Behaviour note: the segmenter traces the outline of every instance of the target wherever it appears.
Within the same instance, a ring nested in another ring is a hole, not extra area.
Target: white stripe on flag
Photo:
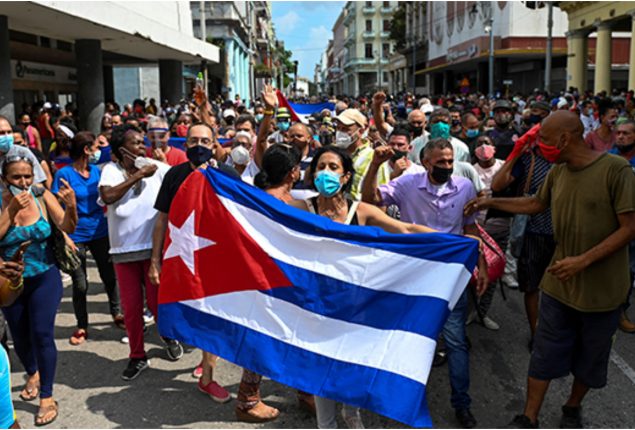
[[[257,211],[241,205],[228,198],[218,195],[224,206],[266,253],[273,258],[297,267],[370,289],[419,296],[427,296],[439,298],[449,302],[449,309],[453,308],[471,277],[464,265],[456,263],[447,263],[421,259],[375,248],[352,244],[326,237],[310,235],[293,230],[268,218]]]
[[[290,303],[256,291],[243,291],[206,297],[202,299],[183,301],[182,304],[253,330],[290,345],[340,361],[378,369],[397,374],[421,383],[426,384],[434,354],[436,341],[418,334],[396,330],[383,330],[330,318],[310,312]]]

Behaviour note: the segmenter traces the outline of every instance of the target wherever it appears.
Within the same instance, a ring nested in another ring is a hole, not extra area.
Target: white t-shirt
[[[503,160],[496,159],[495,163],[491,166],[487,168],[483,168],[477,163],[473,164],[474,168],[477,172],[479,177],[485,186],[486,197],[491,197],[492,192],[491,189],[491,185],[494,175],[500,170],[504,163]]]
[[[107,214],[110,245],[110,254],[119,254],[148,250],[152,248],[152,234],[158,212],[153,208],[161,186],[162,181],[170,166],[152,159],[152,162],[159,167],[152,177],[142,179],[139,191],[135,190],[137,185],[128,190],[121,199],[107,207]],[[126,173],[117,163],[109,162],[104,167],[102,171],[99,186],[116,186],[126,181]]]

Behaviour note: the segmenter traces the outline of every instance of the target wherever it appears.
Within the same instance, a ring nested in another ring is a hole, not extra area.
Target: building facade
[[[559,6],[567,15],[568,20],[567,45],[567,86],[583,90],[592,88],[595,94],[604,91],[609,92],[613,89],[635,89],[635,2],[559,2]]]
[[[75,103],[80,112],[80,128],[99,133],[106,100],[115,100],[113,68],[123,66],[154,66],[158,71],[159,94],[162,99],[176,104],[184,95],[183,78],[183,64],[197,64],[203,59],[212,64],[219,61],[219,49],[196,39],[193,34],[190,10],[187,2],[165,1],[160,8],[148,7],[148,3],[115,1],[109,2],[0,2],[0,114],[12,119],[23,110],[23,106],[45,100],[61,104]]]
[[[201,18],[205,20],[205,40],[218,46],[222,49],[219,65],[209,67],[209,86],[208,93],[213,94],[221,94],[228,98],[235,99],[237,95],[241,100],[249,100],[252,96],[253,90],[252,86],[253,78],[252,39],[250,33],[253,24],[254,12],[254,2],[250,1],[190,1],[194,35],[198,38],[202,38],[201,25]]]
[[[389,58],[393,52],[394,44],[390,37],[390,28],[393,14],[398,2],[394,1],[366,1],[360,2],[350,1],[346,3],[343,23],[346,28],[345,43],[345,59],[343,67],[344,75],[344,93],[354,96],[371,93],[378,88],[386,87],[389,82],[389,72],[387,68],[389,64]]]
[[[331,94],[338,95],[344,94],[348,89],[347,81],[345,78],[344,70],[347,54],[346,41],[347,33],[347,29],[344,24],[348,11],[345,6],[340,13],[332,29],[333,35],[332,44],[327,45],[327,53],[330,48],[332,53],[329,55],[329,64],[330,64],[328,76],[329,86],[329,90]]]
[[[427,3],[422,1],[417,2],[408,2],[400,3],[400,7],[405,7],[405,43],[403,48],[399,52],[405,57],[406,63],[406,67],[397,68],[395,75],[395,80],[407,86],[408,91],[417,94],[424,94],[429,93],[429,76],[426,74],[415,74],[416,70],[421,70],[426,68],[428,56],[427,50],[428,44],[428,30],[427,15],[426,11]]]

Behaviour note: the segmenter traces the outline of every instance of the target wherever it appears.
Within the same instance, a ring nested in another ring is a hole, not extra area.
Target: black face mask
[[[431,173],[432,178],[438,183],[446,183],[450,178],[453,172],[453,168],[443,168],[435,166],[434,166]]]
[[[407,156],[408,154],[407,152],[396,150],[394,150],[395,154],[391,157],[391,160],[393,163],[402,158]]]
[[[614,145],[621,154],[626,154],[630,152],[634,149],[635,149],[635,143],[628,145]]]
[[[196,166],[199,166],[205,163],[211,159],[213,155],[213,150],[209,148],[199,145],[193,147],[187,148],[186,154],[189,161]]]
[[[460,125],[461,125],[461,120],[457,119],[453,119],[452,122],[452,127],[456,127]]]
[[[541,122],[543,118],[539,115],[530,115],[530,116],[525,122],[530,126],[536,125],[537,124]]]
[[[418,137],[422,135],[423,131],[423,127],[412,127],[411,125],[411,131],[414,137]]]

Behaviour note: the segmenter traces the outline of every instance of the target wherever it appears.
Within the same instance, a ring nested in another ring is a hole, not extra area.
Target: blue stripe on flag
[[[331,238],[363,246],[370,247],[432,261],[463,264],[470,273],[475,266],[478,256],[478,244],[476,240],[454,235],[440,233],[418,234],[392,234],[375,227],[346,225],[334,222],[327,218],[309,213],[292,207],[259,189],[227,175],[217,169],[209,168],[202,171],[217,194],[256,211],[277,222],[302,233]]]
[[[299,115],[310,115],[314,113],[319,113],[323,110],[326,109],[330,111],[334,111],[335,107],[334,103],[326,102],[325,103],[309,104],[293,103],[289,102],[289,104],[294,111]]]
[[[260,292],[291,303],[308,311],[331,318],[385,330],[400,330],[416,333],[436,341],[437,336],[449,314],[448,302],[439,298],[424,296],[414,296],[392,292],[378,291],[362,287],[274,260],[294,286],[285,288],[276,288],[269,290],[261,290]],[[400,317],[392,317],[398,313]]]
[[[242,326],[178,303],[159,305],[159,329],[163,336],[179,340],[219,356],[238,365],[267,376],[278,382],[322,397],[329,398],[370,410],[415,427],[431,427],[432,423],[427,409],[425,385],[390,372],[337,360],[296,347]]]

